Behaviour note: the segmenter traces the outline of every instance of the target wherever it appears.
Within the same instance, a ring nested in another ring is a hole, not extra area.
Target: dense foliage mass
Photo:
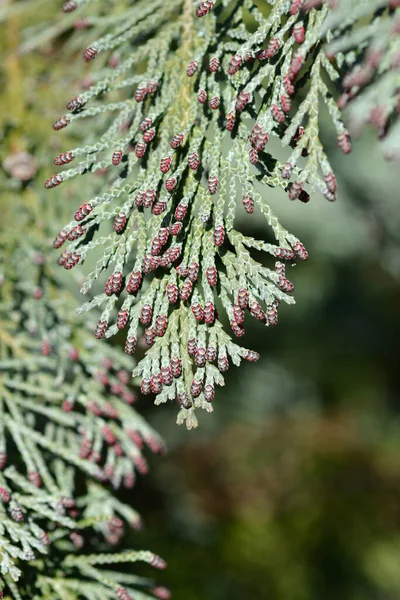
[[[96,196],[86,198],[70,223],[59,232],[53,246],[64,248],[58,262],[68,270],[90,258],[93,249],[102,248],[102,256],[83,282],[82,293],[89,293],[98,277],[105,282],[104,293],[96,293],[80,310],[81,314],[99,305],[103,309],[94,334],[100,339],[126,329],[125,353],[132,354],[143,330],[148,350],[133,372],[141,378],[142,393],[155,395],[157,404],[176,398],[181,406],[177,421],[196,427],[195,407],[210,411],[216,385],[222,385],[230,362],[257,361],[258,354],[235,343],[225,325],[240,339],[245,333],[244,324],[247,313],[268,327],[277,325],[279,303],[293,303],[293,285],[286,274],[286,265],[309,257],[303,244],[282,226],[268,203],[267,186],[284,188],[291,200],[309,201],[309,194],[318,189],[330,202],[336,198],[336,179],[319,136],[320,117],[325,106],[336,131],[338,145],[346,155],[352,148],[341,110],[348,103],[353,108],[349,118],[358,129],[366,120],[376,125],[390,156],[397,155],[399,46],[397,2],[377,0],[354,2],[225,0],[200,2],[196,7],[191,0],[162,0],[108,3],[73,0],[64,3],[64,11],[86,10],[75,25],[101,33],[83,52],[84,60],[101,62],[92,84],[67,104],[70,111],[53,125],[56,130],[95,116],[86,144],[64,152],[54,159],[57,165],[80,161],[50,178],[45,185],[50,189],[73,177],[90,172],[104,173],[104,185]],[[265,218],[270,227],[270,242],[243,235],[234,224],[239,210]],[[279,140],[286,158],[278,160],[275,138]]]

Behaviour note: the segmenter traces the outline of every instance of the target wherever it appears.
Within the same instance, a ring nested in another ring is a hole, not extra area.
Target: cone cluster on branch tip
[[[142,393],[156,395],[156,404],[175,398],[181,406],[177,421],[196,427],[195,408],[210,410],[216,387],[223,384],[229,364],[258,360],[258,354],[232,341],[243,336],[246,317],[252,316],[267,326],[277,325],[279,304],[294,303],[293,288],[284,266],[309,257],[303,244],[279,222],[268,202],[268,187],[281,187],[292,201],[307,202],[314,191],[320,191],[330,201],[336,200],[337,182],[319,135],[320,113],[324,105],[336,131],[338,147],[347,155],[352,147],[342,112],[348,105],[349,126],[359,130],[366,122],[376,126],[387,156],[400,158],[399,110],[400,20],[399,0],[264,0],[220,0],[195,3],[190,0],[140,0],[113,13],[102,0],[77,0],[64,3],[66,13],[81,8],[89,32],[99,26],[104,35],[91,41],[83,53],[84,59],[101,63],[96,82],[68,103],[69,112],[54,124],[56,131],[79,121],[82,127],[92,118],[101,134],[95,142],[63,152],[54,162],[60,166],[75,160],[78,164],[51,177],[45,184],[50,189],[73,177],[97,171],[104,175],[104,192],[83,201],[74,218],[56,237],[54,247],[65,247],[57,263],[70,270],[98,248],[104,253],[81,287],[88,294],[97,278],[104,282],[104,293],[96,295],[81,307],[81,314],[98,306],[103,308],[95,333],[99,339],[126,329],[126,352],[133,355],[138,338],[143,335],[149,348],[132,373],[141,377]],[[240,213],[263,215],[276,242],[270,243],[241,234],[234,220]],[[274,137],[286,151],[286,161],[280,162],[269,152]],[[271,257],[268,268],[254,257],[254,249]]]
[[[163,441],[133,408],[136,397],[130,386],[130,361],[123,352],[96,342],[87,327],[67,317],[71,302],[66,289],[61,297],[56,294],[58,270],[41,240],[33,239],[27,231],[23,243],[19,234],[10,252],[12,259],[6,264],[1,292],[0,363],[0,598],[4,591],[16,600],[32,597],[54,600],[67,596],[72,600],[102,598],[134,598],[139,589],[144,599],[168,598],[168,591],[148,580],[114,570],[104,570],[95,566],[144,561],[158,568],[165,568],[164,560],[149,551],[116,552],[109,554],[89,554],[92,548],[109,552],[121,542],[125,528],[141,528],[141,518],[134,509],[118,500],[116,492],[120,487],[133,488],[137,473],[146,474],[145,445],[155,452],[164,451]]]

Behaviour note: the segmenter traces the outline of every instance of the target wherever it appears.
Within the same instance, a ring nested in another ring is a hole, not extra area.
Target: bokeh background
[[[161,578],[173,591],[174,600],[393,600],[400,597],[400,345],[400,166],[383,162],[372,132],[366,130],[349,157],[340,155],[322,114],[322,133],[338,178],[340,192],[334,205],[315,195],[309,204],[291,203],[282,191],[265,190],[280,220],[305,243],[311,258],[291,272],[296,288],[296,307],[281,308],[279,327],[267,330],[250,320],[244,344],[261,353],[260,363],[229,370],[226,387],[216,396],[213,415],[201,414],[199,430],[188,432],[175,424],[176,406],[153,407],[148,398],[138,399],[138,408],[163,435],[169,448],[168,456],[150,458],[150,474],[139,481],[131,499],[144,516],[147,527],[127,542],[149,547],[166,558],[170,566]],[[42,0],[0,2],[0,122],[1,196],[24,207],[27,201],[37,203],[39,219],[47,202],[55,203],[66,221],[83,199],[86,183],[81,181],[44,197],[43,180],[53,172],[52,161],[56,154],[73,146],[78,132],[54,133],[50,124],[63,113],[65,103],[89,82],[91,71],[79,58],[80,49],[90,41],[90,32],[74,29],[75,17],[58,15],[59,3]],[[262,223],[247,217],[240,225],[249,234],[259,238],[268,234]],[[60,222],[54,224],[54,233],[60,229]]]

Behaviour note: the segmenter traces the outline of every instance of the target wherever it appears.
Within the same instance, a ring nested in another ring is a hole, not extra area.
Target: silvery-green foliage
[[[70,318],[72,297],[65,288],[59,293],[58,273],[49,255],[47,240],[31,234],[26,227],[24,237],[18,232],[13,243],[11,231],[4,231],[1,241],[2,273],[0,321],[0,597],[3,591],[16,600],[23,598],[62,599],[69,600],[107,598],[129,599],[139,592],[141,598],[153,598],[154,585],[152,581],[114,571],[105,571],[98,566],[144,561],[159,568],[165,567],[164,561],[149,551],[110,552],[122,539],[125,527],[139,528],[142,520],[136,511],[118,499],[117,490],[121,487],[133,488],[137,472],[145,473],[147,469],[144,453],[144,444],[157,452],[163,449],[163,442],[132,406],[136,396],[129,386],[128,358],[117,349],[105,348],[94,339],[84,325]]]
[[[196,407],[210,411],[216,385],[222,385],[230,361],[238,366],[242,359],[257,360],[257,354],[233,342],[229,329],[239,338],[244,335],[244,319],[248,313],[267,326],[277,325],[277,310],[280,302],[293,303],[293,285],[286,277],[285,263],[308,258],[307,251],[293,233],[286,230],[268,204],[268,186],[284,188],[291,200],[309,201],[309,194],[319,189],[330,202],[336,199],[336,179],[319,136],[321,110],[325,107],[336,131],[338,145],[347,155],[352,146],[342,113],[343,95],[337,104],[338,89],[343,83],[351,101],[368,103],[369,86],[350,85],[354,64],[363,59],[370,70],[371,89],[378,89],[388,74],[388,105],[392,111],[396,78],[391,67],[399,41],[395,34],[396,2],[363,1],[348,12],[348,3],[301,0],[282,1],[222,0],[194,3],[190,0],[146,0],[113,2],[71,0],[63,5],[67,13],[81,7],[80,27],[87,27],[93,39],[83,54],[85,60],[99,64],[94,84],[67,103],[70,111],[53,124],[56,131],[70,125],[88,129],[88,144],[64,152],[54,160],[60,166],[74,161],[77,165],[59,172],[45,183],[50,189],[75,176],[95,171],[104,175],[104,188],[92,198],[86,198],[73,219],[56,237],[55,247],[65,246],[58,263],[68,269],[84,262],[94,249],[103,249],[103,255],[83,282],[82,293],[89,293],[96,279],[106,280],[105,290],[81,306],[81,314],[100,306],[102,310],[95,337],[109,337],[126,328],[126,352],[133,355],[138,337],[143,335],[149,349],[132,374],[140,376],[142,393],[156,395],[156,404],[177,398],[181,406],[177,422],[197,426]],[[267,220],[270,227],[271,241],[257,240],[241,233],[234,224],[239,210]],[[379,30],[385,34],[381,61],[371,62],[367,47],[377,39]],[[286,157],[281,161],[268,152],[270,138],[278,138]]]

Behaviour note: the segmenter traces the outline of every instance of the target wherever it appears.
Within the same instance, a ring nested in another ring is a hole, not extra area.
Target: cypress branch
[[[226,328],[227,320],[234,337],[243,337],[246,313],[270,327],[277,324],[279,303],[293,303],[293,285],[287,278],[285,264],[309,257],[302,243],[283,227],[267,202],[267,187],[282,187],[291,200],[308,201],[312,193],[319,190],[330,202],[336,199],[337,181],[319,135],[321,106],[326,106],[336,132],[338,146],[346,155],[351,149],[350,135],[342,116],[343,107],[350,102],[349,123],[354,129],[369,121],[378,126],[378,133],[392,149],[398,124],[390,126],[398,101],[398,2],[374,0],[350,3],[315,0],[270,1],[230,0],[200,2],[196,8],[191,0],[141,0],[129,3],[119,2],[103,14],[103,2],[90,3],[83,14],[90,19],[97,8],[96,24],[104,20],[103,36],[93,40],[83,53],[84,60],[100,63],[99,78],[89,89],[67,103],[71,111],[54,124],[57,130],[78,120],[94,117],[99,136],[96,142],[66,152],[55,161],[78,159],[78,164],[51,177],[45,185],[50,188],[83,173],[105,171],[103,194],[85,200],[72,221],[56,239],[67,242],[59,261],[67,270],[84,262],[97,244],[103,245],[103,254],[81,288],[87,294],[97,279],[106,282],[104,292],[83,307],[84,312],[95,305],[104,307],[95,332],[99,338],[127,329],[126,351],[131,355],[141,334],[149,349],[133,373],[142,377],[141,393],[155,395],[157,403],[176,398],[182,407],[177,420],[196,427],[195,408],[211,409],[216,385],[223,385],[223,374],[231,362],[256,361],[259,355],[234,343]],[[262,215],[270,226],[274,244],[248,238],[235,228],[235,218],[240,211]],[[270,138],[277,138],[288,156],[283,163],[274,157]],[[267,267],[252,257],[252,247],[270,255]],[[385,101],[371,110],[371,100],[383,88]],[[63,10],[85,9],[85,2],[66,2]],[[101,239],[96,232],[100,227],[105,234]]]

